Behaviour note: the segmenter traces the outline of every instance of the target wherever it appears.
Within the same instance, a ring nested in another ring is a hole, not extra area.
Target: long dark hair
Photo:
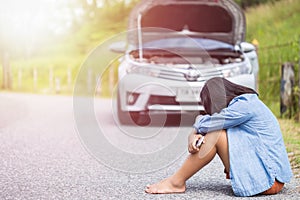
[[[206,113],[212,115],[212,114],[220,112],[223,108],[227,107],[231,100],[236,97],[243,94],[250,93],[256,94],[258,95],[256,91],[250,88],[240,85],[231,82],[224,78],[218,77],[214,77],[216,78],[209,79],[205,84],[200,94],[201,101],[204,107]]]

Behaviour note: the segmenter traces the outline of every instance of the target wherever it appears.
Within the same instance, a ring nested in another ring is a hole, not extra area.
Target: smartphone
[[[200,147],[203,142],[204,138],[204,136],[201,137],[201,138],[197,140],[196,145],[197,148]]]

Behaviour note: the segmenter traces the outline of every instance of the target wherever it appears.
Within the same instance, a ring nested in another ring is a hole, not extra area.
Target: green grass
[[[78,70],[82,61],[83,57],[78,56],[71,59],[67,57],[63,56],[57,56],[52,56],[32,58],[27,60],[20,60],[11,62],[12,75],[13,79],[13,90],[19,92],[25,92],[46,93],[50,94],[55,92],[55,85],[59,80],[61,87],[61,92],[65,94],[71,94],[72,90],[69,84],[68,76],[72,78],[71,83],[73,84]],[[34,81],[34,77],[36,77],[36,81]]]
[[[289,157],[294,174],[297,178],[300,178],[300,124],[296,123],[292,120],[286,120],[280,119],[279,121],[283,135],[287,151],[289,155]]]
[[[248,27],[247,36],[251,39],[255,38],[259,40],[261,45],[267,45],[279,43],[283,43],[294,39],[298,39],[299,35],[299,30],[300,8],[300,2],[297,0],[284,0],[277,2],[272,4],[272,3],[248,9],[246,12],[246,16]]]

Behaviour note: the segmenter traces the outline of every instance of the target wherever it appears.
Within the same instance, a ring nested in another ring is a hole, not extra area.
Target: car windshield
[[[177,48],[184,49],[194,49],[210,51],[211,50],[225,49],[230,50],[234,50],[234,48],[232,45],[219,41],[209,39],[199,38],[195,38],[186,37],[182,38],[171,38],[155,40],[148,42],[143,44],[143,48],[148,49],[179,49]]]

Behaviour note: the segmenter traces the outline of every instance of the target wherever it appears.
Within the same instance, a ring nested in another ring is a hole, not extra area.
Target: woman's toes
[[[147,189],[144,191],[147,193],[153,194],[153,188],[150,187],[150,184],[148,188],[147,186]]]

